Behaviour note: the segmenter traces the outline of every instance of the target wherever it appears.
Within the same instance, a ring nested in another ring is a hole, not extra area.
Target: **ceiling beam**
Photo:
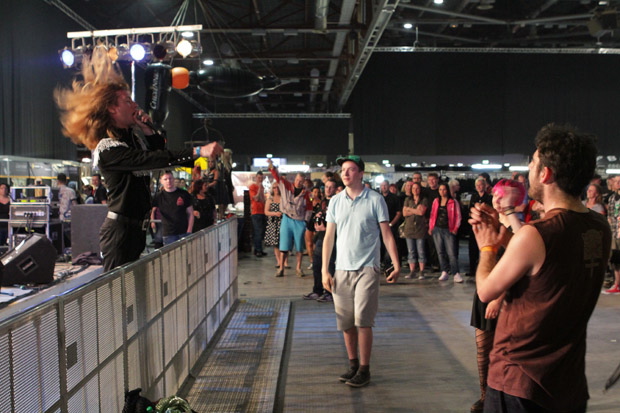
[[[503,25],[506,25],[510,22],[503,20],[490,18],[486,17],[467,14],[440,9],[401,3],[398,7],[437,14],[446,15],[456,17],[460,17],[476,21],[483,21],[485,22]]]
[[[347,102],[354,88],[370,58],[375,47],[378,43],[387,25],[400,0],[381,0],[375,9],[370,23],[364,37],[360,43],[360,49],[350,70],[345,81],[341,95],[338,101],[338,110],[341,110]]]

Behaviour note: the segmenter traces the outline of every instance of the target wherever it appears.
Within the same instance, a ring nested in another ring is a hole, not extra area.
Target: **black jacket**
[[[134,135],[131,129],[121,130],[121,136],[120,140],[104,139],[100,142],[95,150],[95,159],[108,187],[108,198],[107,203],[109,210],[129,218],[144,219],[151,210],[151,193],[149,188],[150,170],[170,167],[174,165],[180,165],[193,166],[194,154],[193,148],[173,152],[165,149],[165,138],[158,134],[146,136],[146,149],[138,136]]]

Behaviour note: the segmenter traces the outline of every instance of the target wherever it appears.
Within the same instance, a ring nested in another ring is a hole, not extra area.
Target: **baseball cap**
[[[359,167],[361,171],[365,171],[365,164],[364,162],[359,155],[347,155],[349,156],[340,157],[336,159],[336,161],[341,167],[343,163],[347,161],[350,161],[354,163]]]

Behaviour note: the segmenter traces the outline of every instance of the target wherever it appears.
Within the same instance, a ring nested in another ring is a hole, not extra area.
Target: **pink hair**
[[[497,182],[493,188],[493,194],[497,193],[500,196],[505,196],[505,187],[510,187],[514,188],[519,192],[519,196],[516,200],[517,205],[521,204],[525,198],[526,192],[524,185],[520,182],[515,180],[507,179],[502,179]]]

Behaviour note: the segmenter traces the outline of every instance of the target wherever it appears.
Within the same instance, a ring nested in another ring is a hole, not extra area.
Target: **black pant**
[[[323,295],[325,291],[323,287],[322,280],[322,256],[323,238],[318,238],[316,242],[313,257],[312,265],[314,281],[313,292],[319,295]],[[336,249],[334,245],[330,259],[329,267],[328,268],[333,277],[335,271]]]
[[[145,248],[146,244],[146,233],[139,225],[121,223],[116,220],[106,218],[100,230],[100,246],[103,258],[104,271],[109,271],[118,266],[137,260]]]
[[[484,404],[484,413],[553,413],[553,411],[544,408],[529,400],[507,394],[488,387],[487,388]],[[587,401],[581,406],[577,407],[565,413],[585,413],[587,408]]]

